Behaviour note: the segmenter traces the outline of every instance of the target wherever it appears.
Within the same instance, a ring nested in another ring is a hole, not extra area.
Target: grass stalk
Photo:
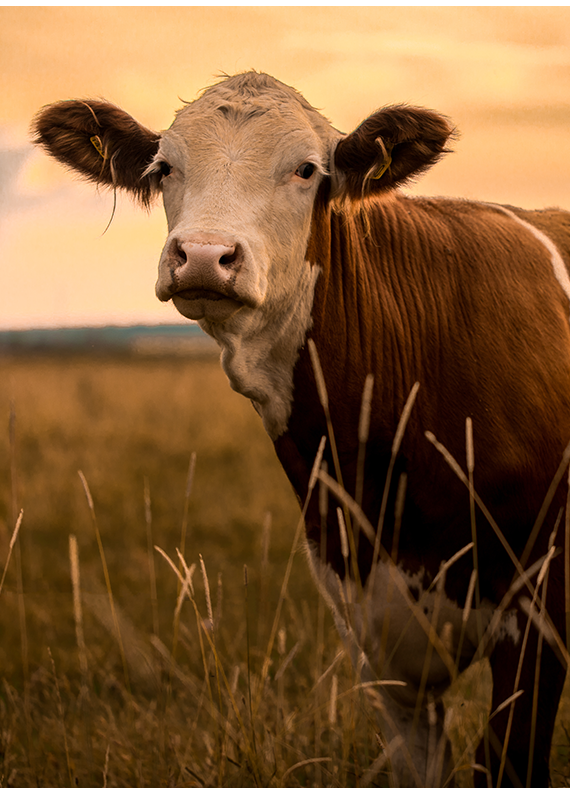
[[[405,495],[407,484],[407,474],[403,473],[400,477],[396,499],[394,531],[391,554],[392,565],[397,566],[397,560],[399,544],[399,539],[405,499]],[[382,676],[383,672],[390,624],[390,612],[393,595],[395,589],[392,574],[390,574],[386,594],[386,608],[384,616],[381,636],[380,641],[380,649],[381,661],[378,667],[378,675]]]
[[[125,651],[115,605],[108,567],[105,555],[104,549],[97,522],[93,500],[88,483],[82,471],[80,469],[78,472],[85,494],[90,512],[95,533],[107,591],[115,633],[120,652],[125,684],[128,693],[132,698],[129,675]]]
[[[55,663],[51,650],[48,646],[48,651],[52,666],[54,681],[56,692],[58,712],[62,728],[67,770],[70,788],[74,788],[75,784],[73,777],[73,771],[70,757],[67,732],[65,722],[65,718],[62,699],[57,674]]]
[[[159,633],[158,600],[156,578],[156,571],[154,557],[152,527],[152,514],[151,499],[149,479],[146,475],[144,478],[144,501],[145,519],[147,543],[147,555],[149,574],[150,592],[152,616],[153,628],[153,633],[158,639]]]
[[[253,754],[257,760],[257,750],[255,730],[253,710],[251,686],[251,658],[250,637],[249,616],[248,579],[247,564],[243,566],[244,587],[245,622],[246,626],[246,646],[247,668],[248,707],[250,722],[250,731]],[[260,693],[264,690],[260,687]]]
[[[269,590],[271,580],[269,570],[269,550],[271,537],[272,517],[271,512],[266,512],[263,522],[262,528],[261,551],[261,562],[259,576],[259,612],[257,634],[257,642],[261,644],[267,634],[265,630],[266,623],[269,618]]]
[[[336,479],[340,487],[344,488],[341,468],[329,406],[329,399],[325,381],[316,346],[313,340],[309,338],[308,345],[319,397],[325,416],[327,427],[327,431]],[[354,580],[360,592],[361,590],[360,577],[354,531],[351,522],[349,509],[345,507],[344,513],[346,529],[350,547],[351,565]]]
[[[178,550],[180,565],[184,570],[184,577],[169,557],[161,548],[155,545],[155,549],[168,563],[178,578],[178,591],[176,604],[173,619],[173,633],[171,651],[171,666],[176,665],[176,652],[179,636],[180,616],[183,603],[186,595],[192,600],[194,595],[192,580],[195,567],[195,563],[187,568],[184,558]],[[169,696],[170,694],[172,675],[172,666],[169,675]]]
[[[563,456],[556,473],[550,485],[532,530],[521,556],[520,562],[523,567],[526,565],[553,499],[558,488],[567,471],[570,461],[570,442],[566,447]]]
[[[12,520],[15,524],[9,547],[9,558],[11,554],[10,546],[15,552],[16,587],[18,604],[18,614],[20,633],[20,644],[22,659],[22,666],[24,689],[24,709],[26,722],[27,750],[29,763],[34,769],[34,749],[32,739],[32,730],[30,690],[29,650],[23,578],[21,540],[17,540],[21,522],[20,515],[15,514],[19,511],[19,482],[17,456],[17,423],[15,402],[11,399],[9,415],[9,438],[11,513]],[[4,570],[6,571],[8,564],[8,559]]]
[[[416,382],[412,388],[403,409],[394,438],[391,451],[391,455],[384,485],[383,495],[381,505],[374,541],[374,549],[372,561],[372,566],[376,566],[378,561],[381,549],[381,540],[394,468],[404,435],[420,386],[419,382]],[[374,585],[374,573],[372,573],[369,585],[368,598],[371,599],[373,595]]]
[[[210,586],[205,563],[200,553],[199,558],[204,587],[208,619],[208,624],[211,634],[212,641],[214,645],[214,658],[216,673],[216,682],[219,712],[222,718],[223,711],[222,696],[219,671],[220,664],[218,659],[216,658],[217,650],[215,645],[216,641],[216,635],[215,622],[211,600],[210,590]],[[221,766],[218,776],[218,783],[221,788],[223,781],[225,759],[223,757],[223,752],[225,748],[225,733],[224,726],[216,726],[216,738],[221,760]]]
[[[15,526],[10,541],[6,561],[0,582],[0,596],[3,589],[5,579],[14,547],[17,539],[23,518],[24,511],[22,509],[16,521]]]
[[[271,654],[277,633],[282,608],[289,582],[294,558],[304,529],[306,510],[318,477],[319,469],[321,465],[326,439],[323,435],[316,454],[309,481],[307,495],[296,527],[282,584],[270,635],[262,668],[258,693],[254,706],[254,713],[257,714],[263,690],[268,673],[271,660]]]
[[[526,574],[522,565],[506,539],[498,525],[481,499],[473,488],[472,495],[477,505],[487,520],[512,562],[518,576],[525,578],[525,582],[531,593],[535,592]],[[442,455],[448,464],[469,490],[469,480],[457,462],[450,453],[436,438],[431,432],[427,431],[425,435],[428,440]]]
[[[370,424],[372,395],[374,383],[374,377],[370,372],[366,377],[363,390],[360,413],[358,434],[359,446],[357,460],[357,467],[355,493],[355,500],[358,505],[362,506],[364,479],[364,472],[366,448],[368,440]]]
[[[513,696],[517,693],[521,675],[524,658],[532,624],[532,612],[535,607],[539,589],[543,581],[547,575],[549,565],[555,551],[555,547],[551,547],[538,575],[536,587],[530,604],[530,608],[527,612],[528,618],[523,638],[513,691]],[[495,788],[500,788],[506,764],[508,746],[514,714],[514,700],[509,709],[509,716],[504,740],[502,744],[502,751],[498,776]]]
[[[73,602],[73,606],[76,638],[78,649],[79,661],[82,678],[82,682],[84,686],[88,686],[88,666],[87,653],[84,635],[80,582],[80,572],[77,540],[75,535],[69,534],[69,549]]]
[[[196,452],[193,452],[190,458],[186,482],[184,503],[180,543],[180,551],[183,556],[185,555],[186,544],[188,524],[189,504],[194,480],[196,461]]]
[[[538,616],[542,619],[541,625],[538,629],[537,650],[535,664],[535,673],[533,689],[533,698],[531,718],[531,728],[529,748],[529,756],[527,768],[527,773],[526,788],[532,788],[531,784],[534,756],[534,748],[536,737],[536,728],[538,712],[538,699],[540,680],[540,673],[542,652],[544,636],[544,612],[546,609],[546,601],[548,582],[549,567],[547,565],[542,586],[542,608]],[[554,553],[554,544],[562,515],[562,511],[549,540],[549,552]]]
[[[568,481],[568,490],[566,504],[565,522],[564,565],[565,611],[566,621],[566,648],[570,654],[570,470],[569,468]]]

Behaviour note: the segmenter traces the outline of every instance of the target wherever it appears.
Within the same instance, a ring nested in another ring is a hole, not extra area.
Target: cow
[[[456,130],[439,112],[403,104],[379,108],[349,134],[339,132],[294,89],[263,73],[248,72],[222,78],[176,114],[172,127],[160,134],[145,128],[123,110],[103,100],[69,100],[44,107],[33,121],[34,138],[50,155],[95,183],[128,191],[145,207],[162,193],[169,233],[160,258],[156,294],[217,340],[230,386],[253,402],[303,508],[308,562],[363,681],[381,681],[383,734],[396,783],[402,788],[451,784],[454,778],[441,698],[453,678],[474,660],[489,656],[493,674],[492,717],[475,757],[474,778],[477,785],[547,787],[551,738],[568,660],[565,644],[564,540],[570,432],[570,213],[557,209],[531,211],[484,202],[411,196],[400,188],[446,155]]]

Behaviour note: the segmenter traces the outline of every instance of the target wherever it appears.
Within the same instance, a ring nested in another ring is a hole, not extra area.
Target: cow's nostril
[[[177,267],[180,267],[186,264],[188,260],[187,254],[183,248],[179,243],[176,243],[173,256]]]
[[[230,265],[236,261],[237,257],[237,249],[231,252],[222,256],[219,261],[220,265],[225,266]]]

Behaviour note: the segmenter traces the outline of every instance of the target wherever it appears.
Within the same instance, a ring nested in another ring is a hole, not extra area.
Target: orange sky
[[[412,188],[415,193],[446,194],[535,207],[554,205],[570,208],[570,8],[562,7],[373,7],[2,7],[0,15],[0,327],[182,321],[170,304],[160,304],[154,297],[156,266],[167,229],[160,204],[147,216],[121,195],[112,227],[102,236],[112,212],[112,195],[82,183],[29,145],[27,132],[32,115],[44,104],[71,97],[102,96],[120,105],[146,125],[158,129],[168,127],[182,99],[191,99],[221,72],[233,73],[251,68],[266,71],[297,88],[339,128],[347,132],[378,106],[398,101],[428,106],[452,117],[462,133],[454,152]]]

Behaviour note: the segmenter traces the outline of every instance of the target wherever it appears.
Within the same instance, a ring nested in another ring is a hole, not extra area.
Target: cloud
[[[293,53],[305,51],[310,47],[313,52],[327,54],[333,59],[328,68],[327,79],[331,91],[338,91],[340,85],[350,85],[354,97],[361,103],[365,94],[379,97],[381,102],[421,100],[451,108],[459,107],[500,106],[523,109],[549,105],[566,106],[570,80],[570,47],[558,43],[542,46],[505,40],[463,39],[448,29],[432,30],[429,35],[400,28],[396,30],[337,30],[333,32],[303,31],[289,32],[284,43]]]

